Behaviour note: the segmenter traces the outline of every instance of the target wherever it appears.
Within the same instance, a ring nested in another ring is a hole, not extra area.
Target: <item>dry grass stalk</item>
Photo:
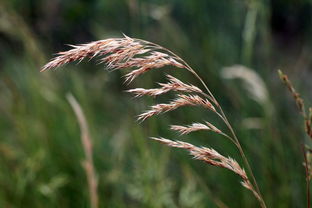
[[[208,99],[204,99],[197,95],[179,95],[180,99],[183,100],[185,100],[183,101],[189,104],[187,105],[198,105],[213,111],[216,112],[216,109],[215,108]]]
[[[309,112],[307,113],[305,109],[306,109],[305,106],[304,101],[301,97],[299,93],[297,93],[293,85],[290,80],[289,80],[287,75],[286,75],[281,71],[279,69],[279,74],[281,79],[288,89],[292,95],[295,101],[299,111],[302,115],[304,120],[305,131],[307,135],[311,140],[312,138],[312,117],[311,108],[309,108]]]
[[[213,131],[219,134],[223,132],[220,130],[212,124],[209,122],[205,121],[206,125]]]
[[[169,81],[168,83],[160,83],[158,84],[162,87],[158,88],[151,89],[137,88],[128,90],[127,92],[133,93],[137,97],[146,96],[144,95],[155,97],[166,93],[170,91],[189,92],[202,93],[200,94],[204,93],[197,87],[193,85],[189,85],[184,83],[178,79],[170,75],[167,75],[167,77]]]
[[[200,123],[194,123],[192,124],[187,126],[175,125],[171,125],[170,129],[176,131],[178,131],[181,135],[188,134],[195,131],[206,130],[211,130],[207,125]]]
[[[308,138],[312,139],[312,111],[310,106],[309,111],[307,114],[304,102],[299,93],[297,93],[292,83],[289,79],[287,75],[285,74],[280,70],[278,71],[280,78],[286,86],[292,95],[294,99],[298,109],[303,118],[304,122],[304,126],[305,132]],[[307,207],[309,208],[311,203],[310,200],[310,184],[312,172],[311,165],[311,148],[307,145],[302,145],[302,149],[304,157],[304,163],[306,179],[306,183],[307,203]],[[303,144],[306,142],[304,141],[303,140]]]
[[[307,122],[307,126],[311,126],[307,128],[309,129],[306,131],[311,133],[309,135],[311,139],[312,137],[312,129],[311,131],[312,125],[312,109],[310,106],[309,111],[309,116],[307,120],[309,120]]]
[[[221,133],[221,131],[211,124],[212,123],[206,122],[206,124],[200,123],[194,123],[190,125],[186,126],[176,125],[171,125],[170,129],[176,131],[178,131],[181,135],[188,134],[195,131],[205,130],[212,131],[217,133]]]
[[[204,99],[196,95],[187,95],[179,94],[177,98],[169,103],[170,104],[159,104],[152,106],[151,105],[151,109],[143,113],[138,116],[138,120],[144,121],[148,118],[152,117],[152,116],[167,112],[172,111],[180,107],[190,105],[195,106],[197,105],[202,106],[209,109],[213,111],[216,111],[212,104],[206,99]]]
[[[209,130],[222,135],[230,139],[238,149],[252,179],[252,183],[248,178],[246,173],[238,164],[234,159],[224,157],[211,149],[205,148],[199,148],[187,143],[175,142],[169,140],[157,139],[170,146],[174,146],[190,150],[191,154],[197,159],[202,160],[210,164],[228,169],[239,175],[243,179],[242,185],[251,191],[257,199],[262,208],[266,207],[265,203],[262,197],[255,178],[248,161],[238,139],[235,134],[231,125],[228,121],[221,107],[216,99],[199,75],[181,58],[169,50],[159,45],[143,40],[130,38],[126,36],[123,38],[115,38],[93,42],[86,44],[75,46],[71,50],[58,53],[58,56],[45,65],[41,71],[59,67],[70,62],[79,61],[97,56],[101,57],[100,61],[105,64],[109,70],[124,69],[129,68],[134,69],[125,75],[126,82],[130,82],[139,76],[153,69],[169,66],[184,69],[189,71],[199,80],[207,92],[205,93],[197,87],[192,85],[186,84],[171,75],[167,75],[168,83],[159,83],[160,87],[151,89],[138,88],[129,90],[129,92],[133,93],[137,98],[145,95],[154,97],[169,92],[178,92],[177,98],[169,103],[153,105],[150,109],[137,117],[142,121],[155,115],[171,111],[183,106],[200,106],[217,114],[228,128],[231,132],[231,136],[226,134],[210,123],[202,124],[195,123],[188,127],[176,126],[172,129],[185,133],[189,133],[196,130]]]
[[[283,72],[279,70],[279,74],[280,78],[288,89],[292,95],[300,112],[300,113],[305,114],[305,107],[304,102],[299,93],[297,93],[291,82],[288,78],[288,76],[283,73]]]
[[[311,172],[312,168],[312,149],[306,146],[305,149],[306,147],[305,163],[307,171],[308,169],[308,175],[307,173],[309,181],[311,181],[312,177],[312,170]]]
[[[173,141],[168,139],[162,138],[158,138],[152,137],[151,139],[155,140],[162,143],[172,147],[180,148],[188,150],[191,155],[197,160],[200,160],[213,166],[215,166],[227,169],[233,172],[239,176],[240,176],[242,180],[241,184],[246,188],[250,190],[254,194],[256,198],[260,199],[260,196],[259,196],[250,182],[246,173],[244,169],[240,167],[240,165],[233,159],[229,157],[226,157],[222,155],[215,150],[210,148],[202,147],[198,147],[186,142],[178,141]]]
[[[87,178],[89,191],[91,208],[98,208],[98,200],[97,185],[98,187],[97,179],[94,166],[93,163],[93,152],[92,143],[91,139],[87,122],[81,107],[77,100],[74,98],[72,94],[68,94],[67,98],[76,116],[80,127],[81,133],[81,140],[85,155],[86,159],[82,162],[82,164],[85,170]]]

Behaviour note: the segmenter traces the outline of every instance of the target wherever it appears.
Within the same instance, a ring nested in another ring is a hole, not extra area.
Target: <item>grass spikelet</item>
[[[305,114],[305,107],[304,102],[299,93],[298,94],[294,87],[290,80],[289,80],[287,75],[285,74],[280,70],[278,71],[280,78],[288,89],[292,95],[301,114]]]
[[[179,95],[180,99],[183,100],[190,105],[198,105],[203,106],[203,107],[213,111],[216,112],[216,109],[215,108],[208,99],[204,99],[197,95]]]
[[[138,116],[138,120],[144,121],[145,120],[148,118],[153,117],[151,116],[157,115],[162,113],[171,111],[176,109],[182,106],[188,105],[189,104],[180,99],[175,99],[175,100],[171,102],[168,104],[159,104],[151,106],[151,109],[143,113]]]
[[[167,112],[172,111],[180,107],[189,105],[194,106],[198,105],[211,110],[215,112],[216,111],[212,104],[206,99],[204,99],[196,95],[187,95],[179,94],[177,98],[169,103],[170,104],[159,104],[151,106],[151,109],[143,113],[138,116],[138,120],[144,121],[148,118],[152,117],[152,116]]]
[[[217,133],[222,133],[222,131],[220,130],[212,124],[211,123],[206,121],[207,122],[205,122],[208,127],[213,131]]]
[[[302,115],[303,119],[304,126],[305,132],[308,138],[312,139],[312,128],[311,124],[312,118],[312,111],[310,106],[309,111],[310,112],[306,112],[304,101],[301,97],[300,95],[295,89],[292,83],[289,79],[287,75],[285,74],[280,70],[278,70],[278,71],[280,78],[292,95],[294,99],[300,114]],[[302,148],[304,160],[303,164],[305,168],[306,182],[307,207],[310,207],[311,204],[310,199],[310,185],[312,169],[311,168],[311,149],[308,145],[304,145],[305,142],[303,138]]]
[[[181,135],[188,134],[195,131],[206,130],[211,130],[207,125],[200,123],[194,123],[188,126],[175,125],[171,125],[170,129],[176,131],[178,131]]]
[[[167,77],[169,81],[168,83],[157,83],[162,87],[158,88],[151,89],[137,88],[128,90],[126,91],[132,93],[136,96],[134,97],[150,96],[155,97],[166,93],[170,91],[188,92],[188,93],[192,92],[197,93],[203,93],[199,88],[193,85],[189,85],[184,83],[176,78],[170,75],[167,75]]]
[[[170,129],[176,131],[178,131],[181,135],[188,134],[195,131],[205,130],[212,131],[219,134],[224,134],[223,132],[210,123],[208,122],[204,122],[207,124],[199,123],[194,123],[190,125],[186,126],[176,125],[171,125]]]
[[[171,86],[174,90],[176,87],[177,91],[189,92],[192,92],[203,93],[201,89],[193,85],[186,84],[184,83],[180,80],[172,76],[167,74],[167,78],[169,81],[169,83],[167,84],[159,84],[164,87]]]
[[[257,199],[260,199],[260,197],[250,182],[246,173],[235,160],[229,157],[226,157],[222,155],[215,150],[210,148],[202,147],[198,147],[186,142],[179,141],[175,141],[163,138],[158,138],[152,137],[151,139],[155,140],[168,146],[178,148],[185,149],[189,151],[190,155],[192,155],[194,159],[203,161],[204,162],[210,165],[227,169],[233,172],[239,176],[240,176],[242,180],[241,184],[253,193]]]

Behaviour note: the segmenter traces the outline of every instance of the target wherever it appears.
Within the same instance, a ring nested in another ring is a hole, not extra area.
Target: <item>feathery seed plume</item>
[[[161,48],[154,45],[153,46],[143,41],[135,39],[126,36],[123,38],[113,38],[104,40],[96,41],[90,43],[78,45],[70,45],[73,49],[63,52],[59,52],[56,57],[44,66],[42,67],[41,71],[59,67],[68,63],[76,61],[81,61],[87,58],[91,59],[97,56],[101,57],[100,62],[105,63],[108,69],[112,70],[129,68],[133,68],[134,70],[125,75],[126,82],[130,82],[140,75],[152,69],[161,68],[165,66],[173,66],[179,68],[186,68],[177,58],[166,53],[160,52]]]

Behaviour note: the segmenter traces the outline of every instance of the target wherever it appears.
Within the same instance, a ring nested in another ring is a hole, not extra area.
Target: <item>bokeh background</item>
[[[304,135],[302,120],[291,97],[278,78],[277,69],[284,69],[308,104],[312,99],[312,52],[312,0],[221,0],[215,1],[195,0],[145,0],[0,0],[0,207],[90,207],[87,178],[81,163],[85,157],[81,143],[79,126],[74,113],[66,99],[66,94],[72,92],[85,112],[94,146],[94,164],[98,179],[99,206],[119,208],[130,207],[179,207],[184,208],[197,207],[258,207],[257,203],[253,196],[239,184],[239,178],[228,171],[193,160],[184,150],[171,149],[148,139],[151,136],[164,136],[214,148],[223,154],[241,160],[234,146],[218,135],[200,132],[181,137],[168,129],[168,124],[187,124],[193,121],[208,120],[222,128],[221,122],[211,114],[198,109],[188,108],[153,118],[141,124],[134,117],[156,101],[146,98],[134,99],[124,91],[130,87],[155,87],[157,82],[163,81],[166,70],[148,73],[129,86],[123,85],[122,72],[108,73],[103,65],[98,65],[96,61],[84,62],[80,65],[70,64],[61,70],[39,73],[40,68],[57,52],[71,48],[67,44],[78,44],[111,37],[121,37],[123,33],[131,37],[141,38],[158,43],[174,51],[186,60],[203,78],[223,106],[249,158],[264,197],[269,207],[305,207],[305,179],[301,146]],[[172,73],[187,82],[200,85],[189,73],[176,72]]]

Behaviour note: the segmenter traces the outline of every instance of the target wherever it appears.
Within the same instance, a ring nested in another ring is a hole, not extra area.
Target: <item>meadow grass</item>
[[[169,3],[142,3],[137,7],[128,5],[126,1],[104,1],[80,2],[53,1],[48,4],[30,1],[0,1],[1,18],[0,79],[0,207],[90,207],[87,177],[81,163],[85,155],[80,139],[80,129],[75,115],[66,99],[67,92],[71,92],[79,102],[88,122],[94,148],[94,164],[98,179],[99,207],[257,207],[256,201],[245,188],[238,184],[240,178],[231,172],[206,165],[200,161],[192,161],[184,151],[172,151],[168,148],[145,139],[152,135],[175,138],[181,134],[173,132],[167,127],[172,124],[192,125],[192,121],[205,117],[201,122],[209,119],[216,126],[222,125],[212,113],[199,108],[183,108],[161,117],[161,121],[156,117],[139,124],[134,121],[135,116],[154,103],[154,99],[146,98],[133,100],[125,91],[119,72],[109,74],[100,70],[104,67],[92,61],[75,66],[67,65],[66,70],[39,74],[39,69],[53,52],[66,49],[65,43],[76,43],[115,36],[123,32],[159,43],[173,49],[190,63],[214,92],[241,140],[268,207],[306,207],[305,178],[301,145],[297,140],[304,137],[300,117],[278,80],[274,69],[281,67],[291,76],[294,82],[307,101],[311,100],[309,76],[309,38],[301,39],[302,46],[294,47],[286,43],[287,48],[280,47],[271,33],[270,23],[271,5],[265,2],[248,7],[249,2],[207,1],[177,1]],[[230,80],[222,78],[221,69],[238,63],[246,66],[263,79],[268,90],[269,112],[266,104],[256,101],[239,79]],[[206,138],[206,132],[193,132],[194,138],[186,141],[197,146],[209,146],[220,152],[233,156],[239,164],[243,164],[238,154],[229,141],[212,132]],[[147,88],[158,88],[155,82],[165,83],[160,73],[151,71],[133,82],[130,87],[141,85]],[[172,74],[179,79],[201,86],[199,81],[188,73],[177,73]],[[160,102],[171,100],[172,96],[164,94],[164,98],[156,98]],[[149,14],[164,14],[158,19]],[[255,27],[249,27],[255,20]],[[53,5],[61,10],[53,10]],[[242,40],[243,32],[247,36]]]

